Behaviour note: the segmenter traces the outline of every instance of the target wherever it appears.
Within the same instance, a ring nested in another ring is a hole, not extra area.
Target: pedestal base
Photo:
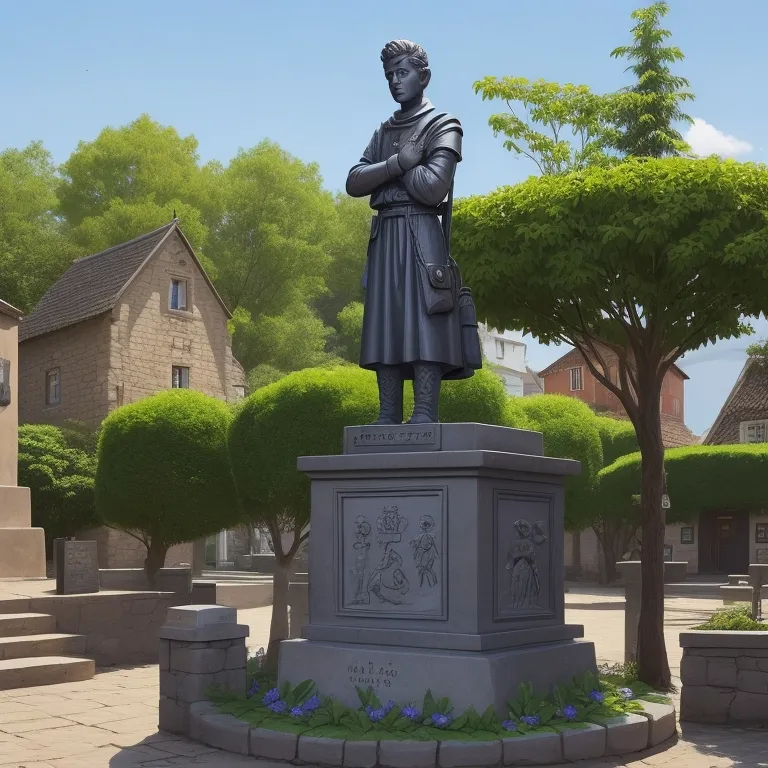
[[[596,670],[595,650],[592,642],[576,641],[533,645],[498,651],[481,653],[319,642],[310,640],[288,640],[281,643],[279,669],[279,685],[286,681],[294,685],[308,679],[314,680],[321,695],[330,695],[351,707],[361,706],[355,689],[373,687],[383,704],[390,699],[401,705],[408,703],[421,707],[425,692],[430,689],[436,698],[449,697],[458,715],[471,706],[480,712],[492,703],[499,715],[506,715],[508,699],[517,697],[520,683],[530,682],[536,691],[549,692],[555,685],[568,682],[573,675]]]
[[[44,532],[43,528],[0,528],[0,578],[45,578],[46,574],[45,547]]]
[[[31,508],[30,489],[26,487],[0,485],[0,528],[27,528],[31,526]]]

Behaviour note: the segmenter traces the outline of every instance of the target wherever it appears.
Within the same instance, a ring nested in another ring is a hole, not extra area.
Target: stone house
[[[233,356],[227,323],[231,316],[175,219],[171,223],[102,252],[76,260],[20,324],[20,422],[60,424],[72,419],[98,426],[111,410],[168,388],[187,387],[231,403],[244,395],[245,379],[242,367]],[[99,535],[101,567],[137,565],[137,558],[143,559],[143,546],[126,535],[104,529]],[[184,547],[183,562],[191,562],[191,545]],[[166,564],[173,564],[178,555],[171,551]]]
[[[508,395],[515,396],[523,396],[526,373],[526,344],[513,336],[513,332],[507,331],[499,331],[480,323],[478,331],[486,365],[502,378]]]

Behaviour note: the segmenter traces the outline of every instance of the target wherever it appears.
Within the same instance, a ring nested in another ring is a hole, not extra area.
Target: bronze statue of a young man
[[[361,345],[360,366],[377,372],[380,404],[379,424],[400,424],[403,419],[403,380],[413,378],[415,405],[409,424],[437,423],[440,386],[443,378],[467,378],[482,364],[470,290],[461,287],[459,272],[449,253],[450,216],[454,173],[461,158],[462,127],[457,119],[439,111],[423,96],[431,75],[425,50],[408,40],[393,40],[384,47],[381,58],[391,94],[401,108],[376,130],[359,163],[350,170],[346,185],[347,193],[355,198],[370,195],[370,205],[377,213],[373,220],[364,279],[366,293]]]

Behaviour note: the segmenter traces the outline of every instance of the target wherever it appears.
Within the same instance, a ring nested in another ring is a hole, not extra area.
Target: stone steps
[[[76,658],[60,656],[44,656],[31,658],[17,658],[5,660],[0,660],[0,690],[38,686],[69,682],[85,681],[91,679],[95,673],[95,663],[92,659]]]
[[[6,614],[0,613],[0,638],[11,637],[15,637],[45,633],[54,633],[56,629],[56,624],[55,619],[52,615],[36,613],[10,613]]]
[[[80,655],[85,653],[86,643],[86,637],[82,635],[51,633],[20,636],[4,637],[0,638],[0,660],[22,659],[32,657]]]

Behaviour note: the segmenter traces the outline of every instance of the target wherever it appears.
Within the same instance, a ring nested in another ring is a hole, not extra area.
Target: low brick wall
[[[693,631],[680,633],[680,644],[683,649],[681,665],[681,679],[682,683],[680,721],[714,724],[768,724],[768,632]]]

